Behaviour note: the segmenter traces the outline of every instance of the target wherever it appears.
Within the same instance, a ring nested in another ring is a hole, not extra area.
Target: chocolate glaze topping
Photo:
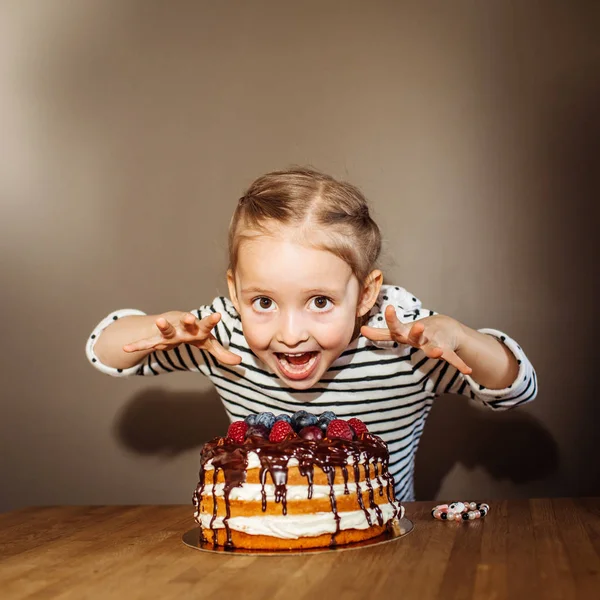
[[[336,537],[340,530],[340,519],[333,487],[337,468],[341,469],[344,480],[344,494],[349,494],[348,483],[348,460],[351,456],[353,460],[352,468],[360,507],[364,512],[369,526],[373,524],[369,510],[364,504],[360,481],[360,459],[364,459],[363,466],[369,501],[369,508],[374,510],[379,526],[384,522],[382,511],[375,502],[370,473],[370,464],[379,485],[379,495],[383,496],[384,487],[381,478],[385,479],[385,486],[388,502],[395,502],[393,479],[388,470],[389,455],[385,442],[375,435],[366,432],[353,441],[338,439],[307,440],[297,437],[277,443],[255,436],[248,437],[242,445],[227,438],[217,438],[205,444],[201,451],[199,482],[193,497],[194,506],[199,513],[205,484],[205,465],[211,460],[214,468],[212,494],[214,510],[210,524],[215,544],[217,539],[214,523],[217,516],[217,499],[214,486],[220,469],[224,472],[224,498],[226,513],[223,522],[226,532],[226,548],[233,548],[228,521],[231,517],[229,496],[232,489],[245,483],[249,452],[256,452],[261,464],[259,474],[261,486],[262,510],[266,512],[267,498],[265,488],[268,473],[275,488],[275,501],[282,505],[282,514],[287,514],[287,494],[288,462],[293,458],[297,460],[299,473],[306,478],[308,487],[308,499],[312,498],[313,490],[314,468],[318,467],[326,474],[330,489],[330,504],[336,523],[336,531],[332,534],[331,545],[335,545]]]

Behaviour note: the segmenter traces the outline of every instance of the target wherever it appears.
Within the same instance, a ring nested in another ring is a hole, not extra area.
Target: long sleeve
[[[506,346],[514,355],[519,366],[519,370],[516,378],[510,385],[503,389],[489,389],[479,384],[470,376],[462,374],[454,367],[446,363],[440,371],[436,380],[435,389],[436,394],[453,393],[467,396],[481,402],[486,406],[494,410],[505,410],[531,401],[537,396],[537,380],[536,373],[531,363],[518,343],[503,332],[493,329],[480,329],[479,332],[495,337]]]
[[[102,320],[93,330],[86,343],[86,355],[91,364],[100,371],[109,375],[119,377],[155,375],[177,371],[185,371],[200,372],[208,376],[211,371],[211,363],[207,352],[185,343],[173,350],[152,352],[138,364],[126,369],[117,369],[102,363],[94,352],[94,345],[104,330],[117,319],[132,315],[143,315],[147,313],[134,309],[121,309],[111,313]],[[221,319],[212,332],[219,342],[227,349],[231,338],[231,333],[234,327],[239,326],[239,317],[230,300],[223,297],[216,297],[212,304],[203,306],[190,312],[201,319],[215,312],[220,313]]]
[[[537,394],[537,380],[535,370],[519,344],[502,331],[487,328],[478,330],[481,333],[493,336],[503,343],[516,357],[519,369],[516,379],[505,389],[488,389],[476,382],[472,377],[464,375],[451,365],[443,361],[440,368],[435,369],[433,390],[436,396],[446,393],[459,394],[477,400],[493,410],[505,410],[533,400]],[[423,309],[421,302],[404,288],[395,286],[383,286],[378,301],[371,312],[369,325],[376,327],[385,327],[384,312],[388,304],[394,307],[400,321],[410,323],[437,314],[434,310]],[[376,342],[377,347],[394,347],[394,342]]]

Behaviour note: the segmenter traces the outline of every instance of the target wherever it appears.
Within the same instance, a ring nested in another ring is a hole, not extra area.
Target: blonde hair
[[[267,232],[272,225],[300,226],[309,231],[315,227],[320,227],[325,235],[319,246],[344,260],[351,268],[359,282],[363,283],[374,267],[381,251],[381,232],[370,216],[367,200],[357,187],[315,170],[307,168],[295,168],[287,170],[271,172],[260,177],[253,182],[239,201],[230,223],[228,244],[229,248],[230,269],[235,272],[240,242],[245,238],[243,229]]]

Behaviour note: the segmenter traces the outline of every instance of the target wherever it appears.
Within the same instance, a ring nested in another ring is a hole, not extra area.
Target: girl
[[[356,187],[313,170],[299,169],[270,173],[256,180],[239,201],[229,228],[230,265],[227,277],[230,298],[220,297],[193,312],[172,311],[152,316],[130,309],[112,312],[95,329],[87,342],[87,354],[94,367],[114,376],[151,375],[188,370],[206,374],[217,388],[231,421],[264,411],[292,414],[302,408],[316,415],[330,409],[342,418],[358,417],[387,442],[398,500],[413,501],[413,474],[416,449],[434,398],[447,392],[468,396],[497,411],[531,401],[537,394],[535,371],[519,346],[507,334],[491,329],[476,331],[451,318],[422,308],[420,301],[401,287],[383,285],[383,273],[375,267],[382,243],[379,229],[371,218],[365,198]]]

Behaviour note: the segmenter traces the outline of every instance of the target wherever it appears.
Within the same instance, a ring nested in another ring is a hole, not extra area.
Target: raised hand
[[[212,330],[222,317],[219,313],[214,313],[200,320],[191,313],[175,311],[163,314],[156,318],[155,325],[158,331],[156,335],[127,344],[122,347],[124,351],[130,353],[139,351],[160,350],[169,350],[185,343],[192,345],[209,352],[221,363],[235,366],[241,362],[241,357],[225,349],[212,334]]]
[[[463,374],[471,374],[472,370],[456,353],[459,348],[464,329],[459,322],[449,317],[442,315],[436,315],[427,317],[410,324],[400,322],[393,306],[388,305],[384,313],[388,329],[363,326],[361,330],[362,335],[373,341],[394,341],[421,349],[429,358],[439,358],[453,365]]]

